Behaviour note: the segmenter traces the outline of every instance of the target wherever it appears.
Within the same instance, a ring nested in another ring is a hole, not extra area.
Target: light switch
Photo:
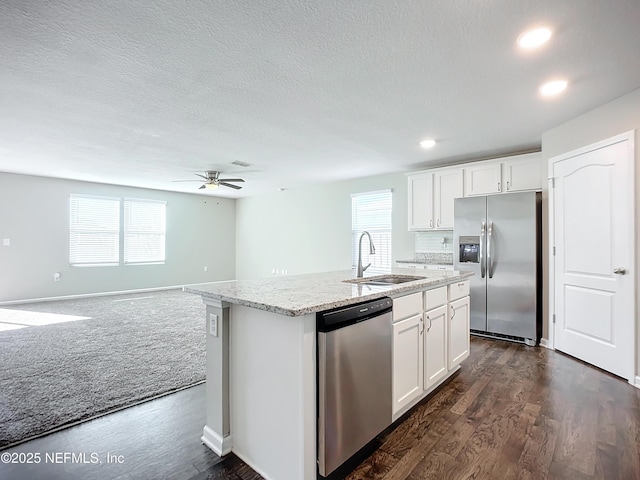
[[[217,331],[217,324],[218,318],[216,314],[210,314],[209,317],[210,322],[210,326],[209,331],[210,335],[217,337],[218,336]]]
[[[3,246],[10,246],[10,238],[4,238],[3,241]]]

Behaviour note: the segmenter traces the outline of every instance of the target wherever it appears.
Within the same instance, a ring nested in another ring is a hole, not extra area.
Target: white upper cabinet
[[[465,196],[483,195],[530,190],[542,190],[541,165],[541,153],[533,153],[480,162],[464,165],[465,177]]]
[[[502,176],[500,163],[487,163],[483,162],[475,165],[471,164],[464,168],[465,180],[465,196],[483,195],[499,193],[502,191]]]
[[[454,219],[454,198],[463,197],[463,170],[459,168],[439,171],[433,173],[434,193],[434,212],[433,216],[435,229],[453,229]]]
[[[542,161],[540,152],[502,159],[502,166],[504,187],[503,192],[511,192],[527,190],[538,190],[542,189],[542,182],[541,173]]]
[[[433,211],[433,173],[420,173],[408,176],[408,230],[424,230],[434,228]]]

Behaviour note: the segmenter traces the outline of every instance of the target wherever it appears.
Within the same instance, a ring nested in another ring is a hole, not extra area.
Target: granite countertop
[[[254,308],[288,316],[298,316],[378,298],[409,293],[413,291],[425,290],[465,279],[473,275],[469,272],[447,271],[420,271],[398,268],[394,268],[384,274],[420,276],[425,279],[394,285],[366,285],[350,283],[343,281],[356,278],[355,271],[349,270],[290,276],[281,276],[255,280],[238,280],[199,284],[184,287],[185,292],[202,295],[204,299],[213,299]],[[364,277],[373,277],[381,274],[372,272]]]
[[[424,253],[416,253],[414,258],[410,259],[404,259],[396,260],[396,262],[401,263],[426,264],[424,265],[453,265],[453,252],[426,252]]]
[[[421,258],[416,258],[414,259],[400,259],[395,261],[398,263],[423,264],[428,265],[453,265],[453,261],[441,260],[436,260],[430,259],[426,260]]]

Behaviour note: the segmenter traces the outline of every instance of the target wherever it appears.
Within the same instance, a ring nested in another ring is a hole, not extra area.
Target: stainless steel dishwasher
[[[362,448],[392,423],[392,300],[386,297],[377,300],[317,313],[318,371],[318,463],[320,476],[327,476]]]

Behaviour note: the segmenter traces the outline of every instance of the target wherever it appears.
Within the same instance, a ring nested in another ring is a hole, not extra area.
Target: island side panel
[[[232,305],[230,312],[230,383],[231,431],[233,439],[233,452],[268,480],[311,480],[316,478],[316,329],[315,314],[293,317],[284,316],[239,305]]]
[[[203,299],[206,306],[206,394],[207,398],[206,411],[206,424],[203,430],[202,442],[222,457],[232,451],[232,438],[230,432],[229,379],[229,304],[215,299]],[[212,330],[212,322],[216,324]]]

